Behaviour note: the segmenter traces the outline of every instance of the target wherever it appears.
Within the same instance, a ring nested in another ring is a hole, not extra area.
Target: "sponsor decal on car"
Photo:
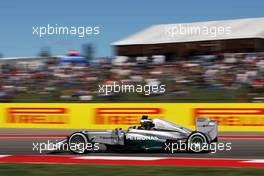
[[[219,125],[222,126],[264,126],[264,108],[194,108],[193,119],[193,124],[194,124],[197,117],[209,117],[210,119],[217,120]]]
[[[27,108],[19,107],[10,107],[12,108],[7,108],[7,113],[6,122],[9,123],[28,124],[67,124],[69,120],[68,114],[68,109],[66,108],[35,108],[25,107]]]
[[[127,135],[126,138],[128,140],[158,140],[160,139],[156,136],[145,136],[131,135]]]

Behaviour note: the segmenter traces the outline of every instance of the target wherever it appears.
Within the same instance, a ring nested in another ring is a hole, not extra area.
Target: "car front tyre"
[[[86,146],[88,142],[88,141],[87,137],[82,133],[79,132],[75,133],[70,136],[68,141],[69,149],[72,153],[77,154],[82,154],[86,152]]]

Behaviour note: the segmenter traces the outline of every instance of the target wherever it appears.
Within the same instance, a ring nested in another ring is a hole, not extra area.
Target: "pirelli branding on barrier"
[[[195,122],[195,118],[200,117],[208,117],[211,119],[217,120],[220,127],[221,126],[264,126],[264,108],[195,108],[194,111],[194,117],[193,115],[194,121],[192,122]]]
[[[16,123],[21,124],[19,123],[28,124],[64,124],[68,123],[69,119],[68,115],[67,114],[67,108],[34,108],[26,107],[28,108],[14,107],[10,107],[12,108],[7,108],[7,113],[6,122],[9,123]]]
[[[138,125],[142,115],[148,115],[151,119],[151,117],[156,116],[161,114],[162,110],[161,108],[96,108],[95,115],[95,124],[107,124],[112,125],[116,124],[123,125]]]
[[[264,103],[53,103],[3,103],[0,107],[0,128],[43,128],[66,129],[110,129],[121,128],[125,129],[130,126],[138,126],[142,115],[147,115],[151,118],[164,118],[164,119],[191,129],[195,129],[195,121],[197,117],[206,117],[217,120],[219,125],[219,131],[253,131],[264,132]]]

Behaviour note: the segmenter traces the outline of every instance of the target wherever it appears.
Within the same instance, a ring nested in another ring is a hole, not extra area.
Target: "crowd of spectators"
[[[102,59],[93,64],[89,63],[60,63],[59,59],[45,62],[37,67],[19,67],[4,63],[0,65],[0,101],[15,102],[39,102],[82,101],[86,102],[95,101],[146,101],[150,100],[163,101],[231,101],[239,102],[254,101],[264,101],[264,53],[224,53],[216,55],[204,55],[185,57],[187,58],[167,62],[164,59],[157,63],[150,59],[139,58],[127,59],[117,63],[114,59]],[[108,96],[103,96],[98,93],[98,85],[111,83],[113,81],[130,83],[131,84],[166,84],[166,91],[162,94],[153,94],[146,96],[142,94],[112,94]]]

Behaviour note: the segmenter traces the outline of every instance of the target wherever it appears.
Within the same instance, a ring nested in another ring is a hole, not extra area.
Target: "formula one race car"
[[[201,145],[208,145],[214,142],[217,142],[217,122],[213,120],[206,118],[197,118],[196,123],[196,130],[194,131],[176,124],[170,122],[160,118],[150,119],[146,116],[143,116],[138,127],[134,126],[129,127],[126,131],[118,128],[114,130],[96,131],[84,131],[76,132],[72,134],[66,139],[60,142],[59,145],[67,144],[71,152],[79,154],[87,152],[87,146],[92,146],[95,148],[88,151],[97,151],[103,144],[105,150],[114,151],[126,150],[127,151],[134,151],[143,150],[147,151],[154,150],[158,150],[175,149],[175,144],[185,144],[186,150],[193,152],[201,152],[202,150]]]

